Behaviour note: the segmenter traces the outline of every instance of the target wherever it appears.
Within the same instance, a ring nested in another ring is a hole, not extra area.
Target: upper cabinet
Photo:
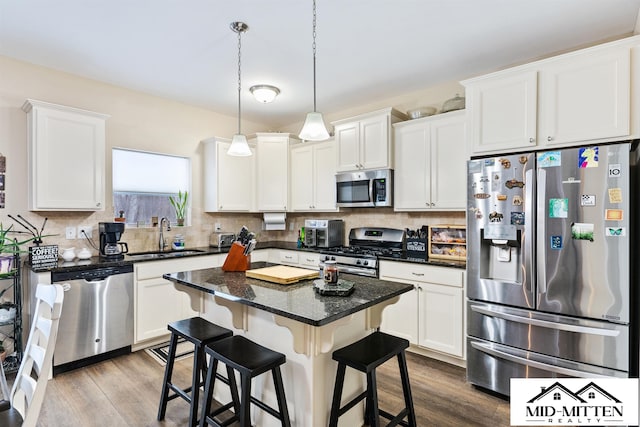
[[[204,171],[204,190],[205,194],[204,203],[204,211],[209,212],[250,212],[255,210],[255,178],[256,150],[254,144],[249,144],[254,155],[246,157],[228,156],[227,151],[231,143],[229,139],[217,138],[212,138],[203,141],[205,162]]]
[[[290,181],[291,195],[291,211],[313,211],[324,212],[337,211],[336,200],[336,189],[335,182],[336,164],[335,141],[332,139],[327,141],[312,143],[305,142],[292,147],[290,155],[291,173]]]
[[[334,126],[337,156],[337,163],[336,168],[338,172],[371,169],[394,168],[393,153],[393,140],[392,125],[397,122],[406,120],[407,116],[391,107],[359,116],[332,122]]]
[[[553,149],[557,147],[613,141],[626,138],[636,138],[640,132],[640,116],[637,105],[638,83],[631,80],[632,70],[639,70],[640,37],[636,36],[619,41],[601,45],[461,82],[466,86],[467,106],[471,123],[470,137],[472,153],[479,155],[509,151],[523,151],[529,149]]]
[[[256,190],[257,206],[258,210],[262,212],[274,211],[283,212],[287,210],[289,205],[289,144],[298,140],[292,137],[287,133],[256,133],[257,149],[256,148],[257,173]]]
[[[22,107],[28,118],[28,197],[29,209],[35,211],[102,211],[105,206],[105,121],[110,116],[89,111],[28,99]]]
[[[395,156],[394,211],[439,210],[455,210],[466,209],[466,131],[467,127],[466,112],[462,110],[400,123],[394,125],[395,141]]]

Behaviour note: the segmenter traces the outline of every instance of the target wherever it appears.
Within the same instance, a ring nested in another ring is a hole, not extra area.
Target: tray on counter
[[[328,284],[322,279],[314,280],[314,288],[315,292],[321,295],[328,296],[347,296],[351,294],[354,290],[354,283],[352,282],[341,279],[339,279],[336,285]]]

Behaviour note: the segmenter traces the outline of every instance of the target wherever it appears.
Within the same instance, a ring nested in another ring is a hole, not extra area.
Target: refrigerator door
[[[509,155],[493,158],[468,161],[467,267],[468,298],[534,309],[535,303],[533,264],[533,233],[535,221],[535,178],[534,154]]]
[[[624,323],[629,323],[630,200],[630,143],[612,145],[587,147],[548,152],[537,153],[537,216],[538,220],[537,241],[537,308],[542,311]]]

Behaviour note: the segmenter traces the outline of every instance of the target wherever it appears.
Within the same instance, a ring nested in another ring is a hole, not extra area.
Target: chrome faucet
[[[168,218],[164,217],[160,220],[159,225],[159,251],[163,251],[168,245],[165,240],[163,234],[163,223],[166,222],[167,227],[167,231],[171,231],[170,224]]]

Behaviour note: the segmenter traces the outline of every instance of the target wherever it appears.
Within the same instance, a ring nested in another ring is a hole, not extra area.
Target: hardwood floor
[[[58,375],[49,382],[38,426],[47,427],[106,426],[110,427],[171,426],[185,426],[188,421],[188,412],[186,404],[181,398],[169,402],[164,422],[156,421],[158,403],[164,368],[143,351],[129,354],[84,368]],[[411,384],[418,426],[489,426],[494,427],[509,426],[509,402],[480,391],[465,382],[465,369],[409,353],[407,357]],[[378,370],[379,398],[381,407],[391,412],[399,411],[403,407],[401,386],[396,362],[393,358]],[[179,384],[189,384],[192,359],[177,361],[174,370],[174,381]]]

